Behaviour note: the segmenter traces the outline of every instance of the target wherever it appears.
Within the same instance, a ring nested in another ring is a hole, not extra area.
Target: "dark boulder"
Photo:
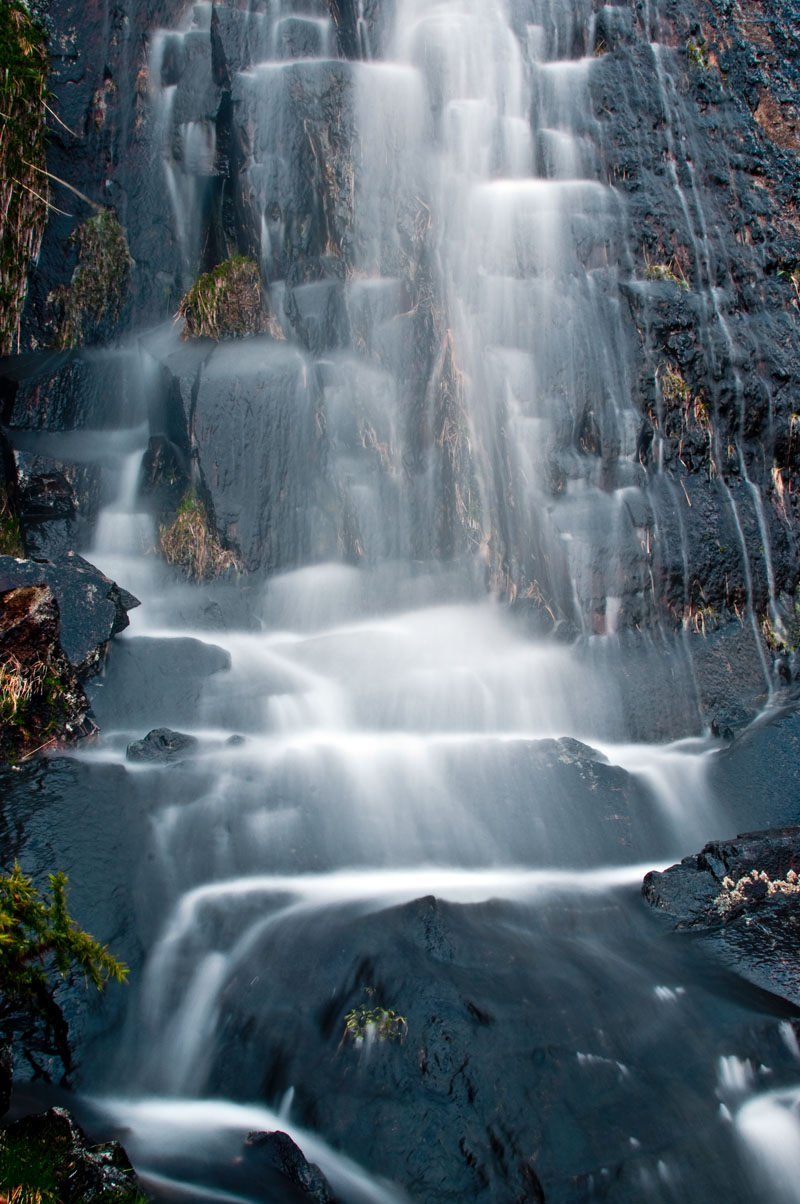
[[[195,737],[166,728],[158,728],[151,731],[141,740],[131,742],[127,748],[126,755],[128,760],[138,762],[164,762],[181,760],[197,751],[200,742]]]
[[[31,431],[69,431],[82,429],[109,430],[126,424],[134,407],[132,399],[138,386],[136,355],[130,351],[81,351],[35,352],[5,360],[0,365],[0,398],[3,421],[11,429]]]
[[[245,1166],[265,1172],[264,1187],[277,1177],[293,1187],[298,1200],[311,1201],[315,1204],[333,1204],[333,1196],[327,1181],[317,1165],[309,1163],[296,1143],[285,1132],[250,1132],[245,1141]]]
[[[59,641],[59,608],[53,592],[47,585],[42,584],[0,591],[0,759],[15,760],[63,740],[74,739],[94,729],[88,717],[89,706],[73,667],[65,656]]]
[[[800,827],[795,826],[739,835],[733,840],[709,842],[700,853],[686,858],[663,872],[649,872],[641,889],[648,904],[670,916],[676,928],[701,934],[715,957],[735,972],[756,985],[800,1006],[800,958],[797,953],[800,927]]]
[[[47,585],[57,600],[61,619],[60,630],[61,644],[71,665],[84,677],[99,670],[109,638],[128,627],[127,611],[139,605],[138,600],[77,554],[70,552],[54,561],[21,560],[8,556],[0,556],[0,591],[26,586]]]

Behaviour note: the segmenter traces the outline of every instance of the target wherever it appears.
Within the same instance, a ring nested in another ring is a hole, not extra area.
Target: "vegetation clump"
[[[191,579],[197,581],[212,579],[229,569],[240,571],[240,566],[234,553],[229,549],[223,548],[216,533],[210,524],[206,508],[194,489],[190,488],[185,494],[178,509],[175,520],[170,527],[161,524],[159,531],[159,540],[162,553],[168,562],[180,568]]]
[[[234,256],[199,278],[180,303],[176,316],[184,320],[183,338],[209,338],[217,340],[242,337],[267,332],[279,337],[274,320],[266,313],[262,304],[261,278],[258,263],[244,256]]]
[[[662,394],[666,401],[673,401],[688,402],[691,396],[690,387],[678,369],[671,365],[667,364],[662,366],[659,375]]]
[[[365,1005],[360,1005],[345,1015],[345,1027],[343,1039],[349,1038],[360,1043],[372,1037],[384,1040],[391,1039],[402,1040],[408,1032],[407,1020],[392,1010],[378,1006],[370,1008]]]
[[[686,47],[686,51],[690,64],[707,71],[710,67],[710,62],[708,54],[708,45],[706,40],[701,37],[696,38],[691,37],[687,40]]]
[[[64,977],[73,970],[81,973],[101,991],[109,980],[123,982],[129,970],[90,935],[76,925],[68,911],[66,902],[67,876],[62,872],[49,875],[51,898],[43,898],[16,862],[11,872],[0,876],[0,991],[5,999],[30,1001],[49,985],[51,973]]]
[[[645,267],[644,276],[646,280],[651,281],[669,282],[677,285],[684,290],[688,291],[689,285],[679,263],[674,256],[667,262],[652,262],[645,255]]]
[[[0,1199],[8,1204],[108,1204],[146,1204],[146,1198],[139,1190],[131,1167],[122,1149],[114,1142],[101,1146],[89,1146],[85,1135],[63,1109],[55,1108],[42,1115],[18,1121],[0,1134]]]
[[[103,210],[76,228],[70,239],[78,247],[78,260],[69,285],[56,288],[49,298],[56,308],[56,329],[54,345],[60,348],[79,346],[98,337],[103,330],[111,330],[117,323],[125,296],[132,265],[132,261],[123,229],[111,210]]]
[[[0,112],[3,120],[0,132],[0,354],[8,355],[19,345],[19,328],[27,287],[27,273],[38,257],[49,205],[49,195],[46,171],[46,110],[48,63],[45,33],[20,0],[5,0],[0,5]]]

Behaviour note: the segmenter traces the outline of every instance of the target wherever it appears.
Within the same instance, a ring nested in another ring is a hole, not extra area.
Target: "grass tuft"
[[[159,539],[161,551],[168,562],[178,567],[192,580],[199,581],[215,578],[227,570],[241,571],[239,562],[231,550],[223,548],[209,522],[206,508],[194,489],[190,488],[184,496],[172,526],[160,526]]]

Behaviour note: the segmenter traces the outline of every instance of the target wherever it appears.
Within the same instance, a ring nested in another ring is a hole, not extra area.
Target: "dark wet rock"
[[[131,392],[136,380],[126,372],[133,362],[131,352],[81,350],[34,352],[0,362],[0,396],[4,424],[13,429],[31,431],[67,431],[83,429],[113,429],[125,425],[132,408]]]
[[[683,859],[680,863],[663,872],[649,872],[641,889],[648,904],[668,915],[676,928],[702,934],[710,952],[726,966],[756,985],[800,1006],[800,957],[797,950],[800,933],[800,827],[795,826],[739,835],[733,840],[709,842],[700,853]]]
[[[245,1164],[248,1170],[253,1167],[266,1173],[264,1187],[268,1186],[268,1179],[275,1177],[275,1173],[295,1189],[298,1199],[310,1201],[314,1204],[334,1204],[334,1198],[326,1179],[316,1164],[309,1163],[296,1143],[283,1131],[251,1132],[245,1140]]]
[[[60,616],[60,637],[62,646],[71,664],[83,677],[99,671],[109,639],[129,625],[127,611],[139,605],[138,600],[77,554],[69,553],[55,561],[19,560],[9,556],[0,557],[0,590],[8,590],[24,585],[48,585],[58,601]]]
[[[224,545],[236,549],[247,571],[284,568],[306,559],[314,548],[321,481],[316,465],[318,438],[316,423],[318,392],[315,380],[307,375],[306,363],[294,348],[267,340],[250,340],[246,348],[221,345],[201,368],[193,396],[191,430],[193,449],[210,504],[209,510]],[[331,526],[326,550],[334,552],[336,536]]]
[[[213,675],[231,668],[230,653],[215,645],[191,638],[164,639],[145,637],[137,637],[114,643],[110,649],[103,675],[93,679],[89,686],[93,710],[102,728],[120,727],[146,730],[154,722],[165,727],[196,722],[198,704]]]
[[[181,448],[164,435],[152,435],[141,465],[140,494],[153,510],[160,522],[165,524],[172,521],[190,484],[188,459]]]
[[[199,741],[195,737],[166,728],[160,728],[150,731],[143,739],[128,743],[126,754],[128,760],[136,762],[176,762],[194,754],[199,748]]]
[[[59,641],[59,608],[53,593],[46,584],[0,590],[0,759],[17,760],[47,746],[88,734],[94,726],[88,716],[89,706],[74,669],[67,659]]]
[[[81,1204],[89,1199],[98,1203],[119,1199],[121,1193],[135,1195],[139,1182],[122,1146],[116,1141],[94,1145],[64,1108],[52,1108],[39,1116],[28,1116],[14,1122],[0,1132],[0,1151],[9,1151],[9,1163],[21,1161],[20,1151],[30,1157],[33,1164],[41,1160],[52,1173],[58,1190],[58,1199],[65,1204]]]
[[[16,451],[15,458],[17,472],[16,503],[25,549],[28,555],[53,560],[88,543],[99,509],[101,494],[101,473],[98,465],[72,464],[32,453]]]

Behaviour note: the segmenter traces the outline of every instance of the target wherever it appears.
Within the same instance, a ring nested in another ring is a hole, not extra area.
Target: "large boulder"
[[[47,585],[57,600],[61,618],[60,633],[61,644],[71,665],[84,677],[99,670],[110,638],[129,625],[128,611],[139,604],[138,600],[77,554],[70,552],[54,561],[22,560],[7,556],[0,556],[0,591],[15,589],[22,586]]]
[[[714,956],[737,974],[796,1005],[800,1005],[800,958],[797,953],[800,930],[800,826],[794,826],[741,835],[732,840],[708,842],[700,853],[687,857],[664,872],[650,872],[643,881],[643,896],[651,906],[667,914],[676,928],[701,934]]]

